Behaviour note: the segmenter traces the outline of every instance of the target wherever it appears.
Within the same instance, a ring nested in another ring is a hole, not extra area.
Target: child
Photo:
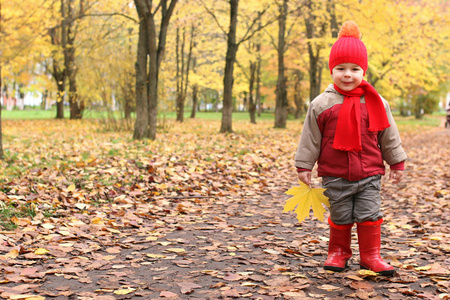
[[[360,254],[360,268],[371,270],[385,276],[394,275],[394,268],[382,260],[380,255],[382,214],[380,210],[380,202],[381,176],[385,174],[384,159],[390,166],[390,178],[396,184],[402,180],[405,161],[407,157],[402,148],[399,134],[387,101],[381,98],[372,85],[363,80],[368,67],[367,50],[360,38],[360,31],[355,22],[350,21],[343,24],[337,40],[332,47],[329,60],[329,67],[334,84],[329,86],[325,91],[311,102],[305,121],[295,159],[299,180],[310,186],[311,172],[317,160],[318,166],[318,176],[323,177],[324,194],[329,198],[330,204],[330,234],[328,256],[323,269],[337,271],[344,270],[352,254],[351,247],[351,228],[356,221]]]

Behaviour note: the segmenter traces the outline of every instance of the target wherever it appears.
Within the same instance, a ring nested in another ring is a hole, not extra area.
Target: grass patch
[[[413,116],[404,117],[398,116],[394,116],[397,125],[398,125],[400,132],[405,130],[406,131],[410,131],[416,129],[423,128],[440,127],[443,122],[443,116],[435,115],[425,115],[422,119],[417,119]]]
[[[13,111],[2,110],[2,120],[32,120],[55,119],[56,115],[56,109],[49,110],[31,109],[27,109],[25,110],[11,110]],[[103,120],[111,118],[118,119],[122,119],[123,117],[121,112],[109,112],[102,110],[85,110],[83,113],[83,119],[96,119]],[[222,120],[222,112],[196,112],[196,119],[215,120]],[[233,112],[233,120],[242,121],[250,120],[250,116],[248,112]],[[256,120],[274,120],[274,113],[271,112],[261,113],[261,116],[256,115]],[[165,118],[174,120],[176,117],[176,112],[159,112],[159,118],[161,119]],[[70,119],[70,111],[65,110],[64,115],[66,119]],[[190,112],[186,112],[184,116],[185,120],[190,118]],[[289,116],[289,119],[294,119],[293,116]],[[136,117],[133,113],[132,118]]]
[[[29,203],[24,204],[18,207],[11,204],[7,204],[0,200],[0,226],[7,230],[15,230],[18,226],[13,220],[14,217],[19,218],[30,217],[31,219],[35,217],[37,213],[35,208],[33,204]]]
[[[6,110],[2,110],[2,120],[35,120],[56,119],[56,109],[49,110],[33,109],[26,109],[24,110],[14,110],[10,111]],[[83,119],[99,119],[108,117],[108,112],[104,111],[90,110],[85,110],[83,114]],[[70,116],[70,111],[65,109],[64,114],[64,118],[69,120]],[[113,112],[114,116],[115,116],[119,119],[122,115],[118,112]]]

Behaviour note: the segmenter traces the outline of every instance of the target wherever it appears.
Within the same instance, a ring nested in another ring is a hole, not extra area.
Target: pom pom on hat
[[[352,37],[356,38],[361,39],[361,33],[357,24],[353,21],[346,21],[342,26],[340,32],[339,30],[338,38],[345,37]]]
[[[368,66],[367,50],[364,44],[360,39],[361,35],[360,31],[357,25],[354,21],[348,21],[343,24],[341,29],[339,33],[337,41],[333,45],[330,53],[329,64],[330,73],[332,73],[332,69],[337,65],[345,63],[352,63],[356,64],[361,67],[364,71],[364,75],[367,70]]]

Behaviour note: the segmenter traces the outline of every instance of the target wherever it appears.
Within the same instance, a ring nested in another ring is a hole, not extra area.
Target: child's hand
[[[403,178],[403,171],[401,170],[390,170],[390,174],[389,179],[394,181],[392,181],[394,184],[398,184]]]
[[[309,186],[311,182],[311,171],[300,171],[302,172],[298,172],[298,179],[302,182]]]

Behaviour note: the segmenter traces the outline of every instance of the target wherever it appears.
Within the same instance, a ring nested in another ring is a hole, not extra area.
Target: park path
[[[14,295],[23,295],[23,299],[270,299],[449,299],[450,290],[449,231],[450,169],[450,130],[438,128],[420,133],[408,133],[403,136],[405,148],[409,155],[405,180],[397,187],[384,179],[382,197],[385,216],[382,251],[385,259],[397,268],[397,275],[391,278],[375,277],[358,273],[358,252],[355,232],[353,236],[354,255],[349,269],[342,273],[325,272],[321,266],[327,255],[328,224],[310,217],[299,225],[293,213],[281,213],[286,198],[285,191],[297,183],[288,170],[281,170],[276,184],[268,182],[264,189],[256,187],[237,194],[220,196],[156,198],[145,203],[129,204],[112,204],[107,219],[90,220],[83,214],[66,216],[67,232],[61,226],[53,236],[50,225],[43,241],[37,232],[17,231],[13,234],[6,232],[0,233],[1,251],[11,255],[0,259],[0,297],[11,300]],[[11,250],[20,243],[25,250],[28,245],[36,245],[49,253],[19,251],[15,257]],[[133,214],[127,212],[128,207],[133,209]]]

